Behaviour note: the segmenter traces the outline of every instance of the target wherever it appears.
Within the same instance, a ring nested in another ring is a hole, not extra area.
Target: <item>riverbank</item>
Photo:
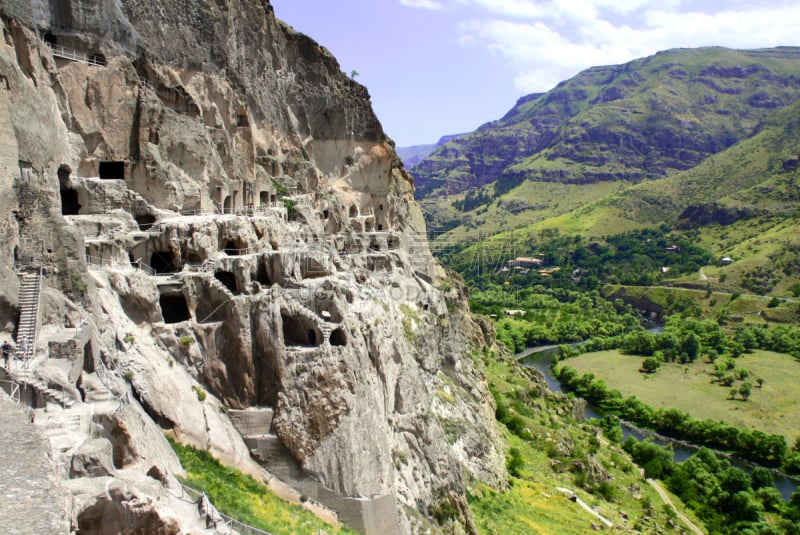
[[[645,428],[623,420],[622,425],[624,436],[632,436],[638,440],[649,439],[662,446],[670,447],[673,452],[673,461],[678,462],[684,461],[694,454],[700,447],[692,442],[665,436],[650,429]],[[563,392],[562,385],[555,376],[552,369],[552,360],[557,354],[558,346],[552,345],[526,349],[516,354],[515,358],[524,366],[532,367],[542,373],[547,382],[548,388],[555,392]],[[797,491],[800,480],[787,475],[771,467],[774,478],[775,485],[784,500],[788,500],[793,493]],[[717,454],[728,459],[737,466],[750,472],[757,464],[747,461],[729,453],[710,448]],[[587,402],[585,415],[587,419],[598,419],[603,417],[605,411]]]

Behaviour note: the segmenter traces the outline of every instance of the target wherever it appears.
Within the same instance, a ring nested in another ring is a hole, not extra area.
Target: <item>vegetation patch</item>
[[[316,535],[320,533],[337,534],[356,534],[352,530],[327,524],[302,507],[287,502],[277,497],[261,483],[236,469],[223,465],[209,453],[169,440],[186,473],[186,477],[180,480],[187,485],[206,493],[213,504],[223,513],[245,523],[270,532],[276,535]]]

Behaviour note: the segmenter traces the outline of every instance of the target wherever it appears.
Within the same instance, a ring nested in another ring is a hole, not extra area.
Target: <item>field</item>
[[[712,365],[705,361],[687,365],[664,363],[655,374],[645,374],[638,371],[643,357],[624,355],[617,350],[585,354],[571,359],[567,363],[581,373],[593,373],[596,377],[605,381],[609,388],[618,389],[625,397],[633,396],[654,407],[676,408],[689,413],[693,418],[720,421],[742,428],[759,430],[767,433],[784,435],[791,445],[800,434],[800,390],[796,389],[800,378],[800,363],[787,355],[759,350],[735,360],[737,370],[744,367],[751,373],[747,380],[754,385],[751,396],[744,402],[738,395],[735,400],[730,399],[731,387],[725,387],[712,382]],[[758,387],[755,380],[759,377],[764,380],[763,387]],[[742,381],[733,384],[738,388]]]

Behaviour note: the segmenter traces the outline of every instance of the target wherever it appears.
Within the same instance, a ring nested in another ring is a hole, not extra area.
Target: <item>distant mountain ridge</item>
[[[503,118],[489,123],[442,146],[412,168],[418,198],[423,200],[429,227],[458,237],[491,234],[513,227],[529,225],[588,206],[637,183],[655,181],[639,190],[644,195],[659,197],[661,180],[688,170],[761,131],[778,111],[800,100],[800,48],[786,47],[745,51],[714,47],[670,50],[620,65],[589,68],[546,93],[523,96]],[[689,206],[684,200],[673,205],[668,218],[674,220]],[[639,213],[653,217],[646,204],[639,203]],[[659,217],[666,217],[666,204],[657,202]],[[723,189],[727,196],[734,192],[727,185]]]
[[[431,154],[438,148],[447,143],[465,134],[456,134],[443,136],[435,144],[426,144],[403,147],[397,147],[396,152],[403,162],[406,168],[410,168],[414,166]]]

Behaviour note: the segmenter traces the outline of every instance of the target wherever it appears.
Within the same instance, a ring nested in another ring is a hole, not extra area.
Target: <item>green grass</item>
[[[800,391],[796,388],[800,379],[800,363],[787,355],[759,350],[735,360],[736,368],[745,368],[751,373],[747,381],[753,384],[752,394],[746,402],[739,397],[732,401],[729,395],[731,388],[711,382],[713,366],[703,360],[687,365],[664,363],[655,374],[644,374],[638,371],[643,357],[626,355],[613,350],[586,354],[568,360],[567,364],[581,373],[593,373],[597,378],[605,381],[609,388],[619,390],[624,397],[634,396],[654,408],[675,408],[686,412],[696,419],[708,419],[724,422],[737,427],[784,435],[792,445],[800,432]],[[756,377],[764,378],[763,388],[756,387]],[[737,380],[734,384],[737,388],[743,382]]]
[[[187,475],[181,481],[189,486],[205,492],[218,510],[244,523],[269,531],[275,535],[317,535],[321,533],[334,534],[356,534],[352,530],[327,524],[302,507],[290,503],[277,497],[260,482],[234,468],[223,465],[209,453],[169,440],[178,457]]]
[[[521,419],[522,425],[513,433],[501,424],[509,447],[518,450],[521,461],[518,477],[510,477],[510,487],[505,491],[499,492],[474,482],[468,495],[471,509],[481,534],[509,534],[526,533],[563,535],[592,533],[592,524],[599,524],[598,520],[569,499],[558,487],[569,489],[617,526],[639,526],[642,532],[655,533],[655,522],[663,527],[666,533],[680,533],[680,529],[669,527],[661,507],[661,500],[653,489],[645,483],[639,471],[617,445],[597,441],[595,427],[572,421],[570,403],[565,397],[543,391],[527,369],[521,369],[512,361],[485,352],[482,356],[489,384],[511,417]],[[605,500],[584,474],[574,469],[574,463],[595,462],[611,476],[609,483],[613,497]],[[687,512],[679,500],[675,500],[676,507]],[[656,505],[652,511],[647,507],[648,502]],[[565,455],[563,447],[565,443],[570,453]]]

